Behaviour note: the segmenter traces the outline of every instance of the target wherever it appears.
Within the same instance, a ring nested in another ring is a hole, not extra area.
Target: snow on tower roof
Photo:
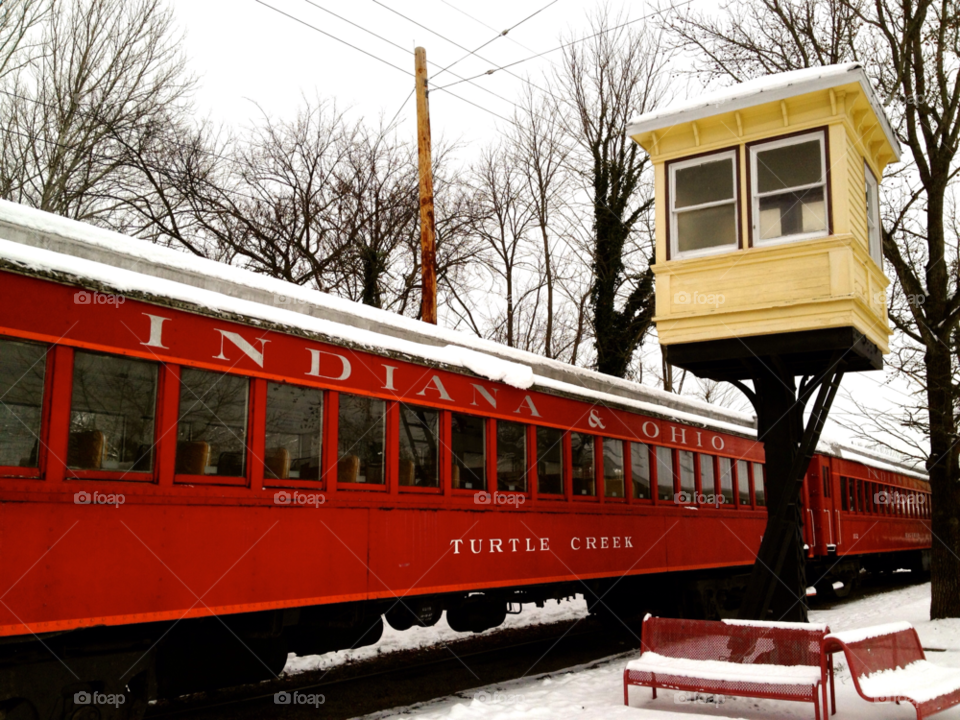
[[[901,149],[880,101],[861,64],[853,62],[849,63],[808,68],[764,76],[700,95],[692,99],[679,101],[636,117],[628,124],[627,135],[632,136],[745,108],[768,102],[772,102],[820,90],[824,90],[858,81],[880,124],[886,138],[894,152],[896,160],[900,159]]]

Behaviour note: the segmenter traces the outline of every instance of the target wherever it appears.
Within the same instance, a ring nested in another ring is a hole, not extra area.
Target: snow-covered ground
[[[681,693],[662,691],[654,702],[649,689],[631,688],[631,708],[623,705],[623,666],[638,653],[631,652],[576,668],[516,680],[409,707],[396,708],[367,716],[367,720],[413,717],[423,720],[553,720],[559,718],[578,718],[584,720],[611,720],[631,718],[638,720],[676,720],[680,718],[814,719],[812,704],[728,697],[721,703],[700,702]],[[916,628],[924,647],[942,649],[946,652],[927,652],[928,660],[939,665],[960,668],[960,620],[929,621],[930,584],[925,584],[882,593],[828,610],[811,612],[811,622],[827,623],[833,632],[898,621],[908,621]],[[869,704],[857,695],[841,655],[837,657],[837,720],[909,720],[916,715],[911,705]],[[380,645],[383,652],[461,637],[442,622],[437,627],[416,633],[394,633],[388,629]],[[537,612],[528,612],[507,618],[511,626],[584,616],[586,611],[584,603],[551,604]],[[347,660],[343,652],[335,662],[328,655],[311,658],[291,658],[286,671],[319,667]],[[960,720],[960,706],[936,715],[938,720]],[[378,646],[357,652],[368,656],[378,653]]]
[[[383,636],[376,645],[356,649],[302,657],[290,653],[284,672],[288,675],[317,670],[327,670],[338,665],[366,660],[387,653],[439,645],[470,637],[472,633],[462,633],[452,630],[447,623],[444,615],[433,628],[415,627],[403,632],[397,631],[385,623]],[[524,605],[521,613],[508,615],[504,623],[495,632],[516,628],[586,618],[588,614],[586,602],[580,594],[575,600],[558,602],[549,600],[542,609],[530,604]]]

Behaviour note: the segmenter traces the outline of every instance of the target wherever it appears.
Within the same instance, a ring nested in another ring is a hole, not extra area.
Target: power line
[[[442,70],[441,73],[470,56],[472,55],[477,56],[477,52],[487,46],[501,37],[505,37],[510,32],[527,21],[554,5],[559,0],[552,0],[534,12],[496,35],[492,38],[478,47],[474,50],[469,52]]]
[[[294,21],[307,27],[351,48],[407,75],[413,77],[414,73],[404,69],[376,55],[346,41],[307,22],[275,7],[261,0],[253,0],[256,2]]]
[[[566,48],[585,41],[628,26],[640,21],[692,3],[695,0],[686,0],[670,7],[647,14],[613,27],[605,29],[591,35],[580,38],[550,49],[513,62],[498,66],[477,75],[434,89],[439,91],[464,82],[469,82],[495,73],[500,70],[506,70],[512,67]],[[512,76],[517,77],[514,73],[507,72]],[[483,58],[479,59],[489,62]]]
[[[497,32],[496,28],[484,22],[478,18],[457,7],[446,0],[441,0],[441,2],[457,12],[490,30]],[[507,39],[515,44],[531,53],[537,52],[535,50],[521,43],[514,38],[508,37]]]

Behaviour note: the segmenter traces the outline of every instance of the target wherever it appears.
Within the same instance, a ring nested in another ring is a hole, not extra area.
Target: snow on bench
[[[824,638],[824,654],[829,655],[832,668],[832,653],[843,651],[848,662],[858,695],[871,702],[908,702],[914,705],[919,720],[960,703],[960,670],[935,665],[927,661],[916,631],[909,623],[900,622],[829,634]],[[835,694],[831,685],[832,713],[836,713]]]
[[[627,664],[624,673],[624,703],[629,706],[629,685],[651,687],[655,699],[658,687],[692,692],[813,702],[817,720],[820,716],[820,688],[824,688],[824,708],[826,701],[826,668],[821,651],[823,639],[830,629],[825,625],[747,621],[707,621],[648,617],[643,622],[641,656]]]

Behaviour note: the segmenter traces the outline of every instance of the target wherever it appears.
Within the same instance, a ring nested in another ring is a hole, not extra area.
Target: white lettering
[[[702,438],[702,434],[700,431],[696,431],[697,439],[697,447],[702,447],[702,443],[701,438]]]
[[[612,538],[613,542],[613,548],[618,549],[616,548],[620,548],[620,537],[616,536]]]
[[[471,384],[474,389],[472,405],[477,407],[477,392],[479,391],[480,395],[485,399],[492,408],[496,409],[497,405],[497,400],[496,395],[498,391],[495,388],[492,395],[487,389],[480,385],[476,384]]]
[[[572,538],[571,539],[571,548],[576,551],[577,551],[581,548],[576,544],[580,541],[578,537],[574,537]]]
[[[162,343],[162,330],[164,322],[172,318],[165,317],[144,313],[142,314],[150,318],[150,332],[148,342],[142,342],[139,344],[149,347],[155,347],[165,349],[170,349]]]
[[[609,546],[607,537],[601,537],[601,549],[607,549]]]
[[[590,410],[588,420],[588,424],[591,428],[596,429],[605,429],[605,425],[598,414],[596,410]]]
[[[586,545],[587,549],[596,549],[596,538],[592,537],[586,537]]]
[[[478,540],[470,539],[471,552],[475,554],[479,554],[482,549],[482,541]],[[479,543],[479,546],[475,548],[474,542]]]
[[[352,372],[352,367],[350,362],[347,357],[337,354],[310,348],[307,349],[311,356],[311,362],[310,369],[306,374],[310,376],[341,381],[347,380],[350,376]],[[339,376],[329,375],[322,375],[320,372],[320,355],[324,355],[336,358],[342,362],[342,370]]]
[[[679,429],[680,438],[679,442],[682,444],[686,444],[686,437],[685,439],[686,428],[679,428],[676,426],[671,426],[671,442],[678,442],[677,435]]]
[[[515,538],[512,538],[507,541],[511,544],[511,549],[512,553],[517,551],[517,547],[516,547],[519,540]]]
[[[540,538],[540,551],[549,551],[549,538]]]
[[[396,387],[394,385],[394,373],[397,368],[396,366],[383,365],[386,372],[386,376],[385,383],[381,389],[390,390],[396,390]]]
[[[716,435],[711,438],[711,444],[714,449],[719,451],[724,449],[724,442],[722,438]]]
[[[649,438],[656,438],[660,435],[660,430],[659,426],[655,423],[651,421],[645,421],[642,426],[642,432]]]
[[[454,539],[450,541],[450,544],[454,545],[454,554],[460,554],[460,545],[464,541],[461,539]]]
[[[535,406],[531,396],[526,395],[518,408],[513,412],[518,415],[523,409],[526,406],[530,412],[531,416],[540,417],[540,414]]]
[[[214,359],[229,360],[224,353],[224,341],[228,340],[256,363],[259,367],[263,368],[265,344],[270,341],[259,338],[257,339],[261,344],[260,352],[247,340],[237,333],[216,329],[221,335],[221,346],[219,355],[213,356]]]
[[[529,552],[535,551],[536,549],[535,547],[531,546],[531,538],[527,537],[526,540],[526,551]]]
[[[452,399],[447,392],[439,377],[435,374],[428,383],[425,385],[423,389],[415,394],[422,396],[426,396],[426,392],[432,388],[438,392],[440,396],[440,399],[447,401],[452,401]]]
[[[490,539],[490,553],[496,552],[503,552],[501,546],[502,542],[501,539]]]
[[[632,548],[633,546],[631,540],[631,536],[628,536],[624,538],[624,547],[627,548]]]

